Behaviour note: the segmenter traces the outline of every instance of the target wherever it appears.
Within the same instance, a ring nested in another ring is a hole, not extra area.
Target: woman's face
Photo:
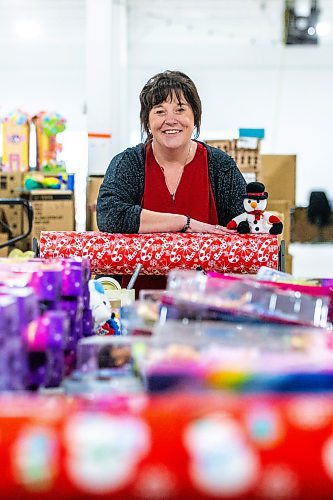
[[[180,104],[175,94],[173,94],[172,99],[169,99],[153,107],[149,114],[149,125],[154,141],[165,147],[175,149],[188,144],[191,139],[194,128],[194,115],[191,107],[187,102],[182,93]]]

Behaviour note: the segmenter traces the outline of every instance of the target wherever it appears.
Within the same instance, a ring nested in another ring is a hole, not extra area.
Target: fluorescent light
[[[32,40],[41,38],[42,34],[42,29],[40,23],[36,21],[32,20],[20,20],[15,23],[14,28],[14,32],[17,37],[26,40]]]
[[[331,24],[327,22],[318,22],[316,26],[316,31],[319,36],[324,36],[328,35],[331,31]]]

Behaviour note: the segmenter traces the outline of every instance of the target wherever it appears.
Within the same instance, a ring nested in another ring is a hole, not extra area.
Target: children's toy
[[[31,250],[25,251],[24,253],[21,249],[15,248],[12,250],[11,250],[8,256],[9,258],[16,259],[25,259],[27,260],[32,258],[35,256],[33,251]]]
[[[73,174],[68,174],[64,172],[57,174],[51,174],[38,171],[28,173],[24,178],[24,189],[30,191],[36,189],[68,189],[73,190],[73,179],[72,178]],[[70,181],[72,184],[70,187]]]
[[[50,166],[55,167],[58,165],[57,158],[57,153],[61,150],[61,146],[56,139],[56,135],[64,131],[66,126],[66,120],[57,113],[51,113],[44,111],[39,112],[32,120],[36,127],[37,145],[37,169],[41,169],[45,166]]]
[[[167,289],[161,300],[160,319],[195,320],[212,320],[248,323],[274,323],[323,328],[330,328],[331,291],[325,287],[296,285],[265,281],[257,281],[250,278],[240,276],[214,273],[209,273],[205,276],[193,271],[174,271],[169,272]]]
[[[106,335],[109,331],[103,329],[103,325],[111,318],[111,307],[108,299],[105,293],[103,286],[98,281],[94,280],[89,280],[90,302],[90,309],[91,307],[94,323],[94,329],[97,333]]]
[[[27,171],[29,168],[29,148],[30,116],[19,109],[18,109],[2,119],[3,139],[3,157],[2,159],[3,169],[9,171]]]
[[[231,220],[227,225],[227,229],[236,229],[239,234],[255,233],[269,233],[275,235],[281,234],[283,229],[283,225],[280,219],[275,215],[269,212],[265,212],[267,204],[268,193],[265,190],[264,184],[259,182],[252,182],[247,185],[243,203],[245,212]]]

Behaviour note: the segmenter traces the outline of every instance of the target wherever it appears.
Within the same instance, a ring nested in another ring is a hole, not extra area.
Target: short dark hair
[[[174,93],[180,103],[182,93],[191,108],[194,116],[194,122],[196,130],[195,139],[199,136],[200,131],[202,106],[201,101],[194,83],[187,75],[179,71],[173,71],[167,70],[150,78],[143,88],[140,94],[140,103],[141,105],[140,116],[142,139],[146,133],[147,138],[147,142],[152,139],[152,135],[149,129],[149,114],[152,108],[170,98]]]

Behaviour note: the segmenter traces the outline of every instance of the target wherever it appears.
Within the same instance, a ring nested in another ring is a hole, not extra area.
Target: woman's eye
[[[164,113],[164,110],[160,109],[159,109],[155,111],[156,114],[160,114],[159,115]]]
[[[176,110],[179,112],[181,112],[185,110],[185,108],[181,107],[180,107]]]

